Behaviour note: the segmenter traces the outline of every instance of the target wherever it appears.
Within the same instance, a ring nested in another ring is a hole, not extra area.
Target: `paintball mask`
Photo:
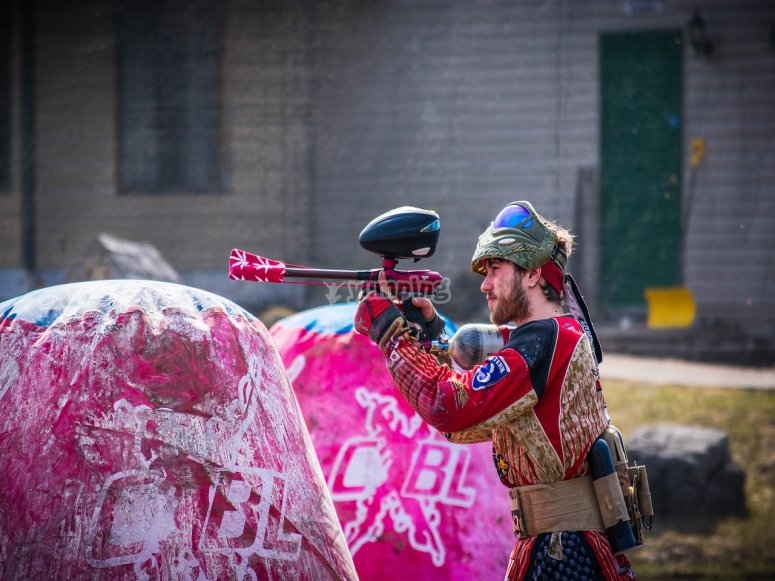
[[[563,271],[567,262],[567,256],[559,246],[556,234],[548,227],[529,202],[521,201],[508,204],[494,219],[491,224],[479,238],[472,260],[472,270],[482,275],[486,274],[485,263],[487,259],[496,258],[508,260],[525,269],[544,267],[542,274],[547,281],[558,293],[562,291],[563,281]]]
[[[559,247],[557,235],[538,214],[530,203],[525,201],[517,201],[509,204],[500,211],[491,224],[480,236],[472,260],[472,270],[486,276],[486,260],[493,258],[508,260],[525,269],[541,268],[541,274],[550,286],[562,294],[568,309],[579,322],[587,335],[594,349],[597,361],[602,361],[602,351],[590,319],[587,307],[574,279],[564,272],[568,258],[566,252]]]

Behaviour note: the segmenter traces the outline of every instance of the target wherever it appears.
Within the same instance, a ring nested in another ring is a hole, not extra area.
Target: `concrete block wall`
[[[574,9],[566,4],[439,2],[390,2],[375,10],[365,9],[363,3],[335,3],[336,9],[318,10],[315,56],[317,68],[330,76],[318,79],[315,89],[316,135],[316,194],[313,203],[322,225],[347,221],[335,229],[317,230],[319,262],[366,255],[352,250],[360,228],[373,216],[393,206],[409,204],[438,210],[443,222],[438,254],[419,266],[431,267],[452,278],[452,308],[462,316],[483,310],[478,277],[470,272],[470,260],[478,236],[504,204],[517,199],[530,199],[542,213],[565,224],[572,224],[577,166],[593,163],[596,155],[595,76],[596,35],[582,35],[570,25]]]
[[[775,235],[775,162],[775,48],[772,43],[775,4],[754,0],[738,2],[461,2],[388,2],[375,9],[367,2],[316,3],[314,47],[315,193],[312,203],[319,225],[313,257],[326,264],[370,258],[351,249],[360,227],[379,212],[402,203],[431,207],[443,216],[440,250],[426,263],[454,279],[453,287],[467,304],[481,302],[467,267],[477,236],[505,202],[529,198],[544,215],[588,235],[596,220],[578,200],[580,170],[596,168],[598,159],[598,36],[603,31],[685,29],[696,7],[700,9],[716,47],[710,60],[693,53],[687,39],[684,56],[684,200],[690,212],[685,279],[695,296],[701,325],[731,320],[775,336],[775,264],[771,250]],[[704,137],[708,151],[695,177],[689,172],[691,139]],[[595,249],[586,244],[581,278],[595,277]],[[460,309],[460,316],[477,313]]]
[[[119,192],[118,177],[116,34],[113,1],[41,3],[36,13],[36,158],[37,252],[39,268],[48,284],[67,281],[67,272],[83,258],[96,235],[103,231],[126,239],[151,242],[182,275],[181,279],[247,302],[287,301],[299,306],[303,292],[250,287],[226,281],[229,252],[234,246],[289,260],[303,260],[310,242],[305,225],[309,193],[308,60],[305,40],[307,15],[296,7],[269,9],[268,4],[231,1],[223,27],[222,102],[224,169],[227,174],[223,191],[206,194],[148,194]],[[19,193],[17,189],[1,202],[9,217],[1,235],[9,240],[3,252],[4,279],[19,271]]]
[[[775,6],[766,0],[677,2],[593,1],[516,2],[448,0],[370,2],[363,0],[301,0],[290,2],[227,0],[223,28],[223,147],[228,188],[211,195],[130,195],[117,192],[116,42],[113,1],[82,0],[68,3],[38,2],[36,17],[38,264],[49,280],[76,262],[98,232],[153,243],[186,280],[243,300],[320,303],[322,296],[298,290],[247,286],[224,281],[228,254],[232,247],[320,267],[361,268],[378,265],[377,258],[357,247],[358,232],[375,215],[404,203],[438,210],[442,218],[442,235],[437,255],[412,267],[433,268],[453,278],[452,295],[458,317],[484,315],[477,279],[468,269],[476,238],[505,202],[529,198],[543,214],[574,230],[589,232],[596,220],[579,200],[579,176],[596,170],[598,155],[598,36],[603,31],[684,29],[696,6],[701,9],[717,48],[710,60],[697,56],[687,47],[684,57],[685,197],[694,184],[685,277],[696,298],[701,318],[711,324],[726,317],[775,335],[775,264],[771,250],[775,235],[775,169],[775,49],[770,38]],[[22,270],[19,226],[20,192],[17,176],[11,192],[0,196],[0,277],[5,283]],[[708,152],[694,177],[689,170],[689,140],[704,137]],[[579,258],[580,278],[594,276],[595,248],[585,245]],[[19,143],[18,102],[14,103],[14,142]]]

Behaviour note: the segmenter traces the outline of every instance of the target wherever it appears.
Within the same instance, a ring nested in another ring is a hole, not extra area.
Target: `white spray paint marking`
[[[423,422],[417,413],[408,416],[401,411],[395,397],[386,396],[359,386],[354,392],[356,400],[366,411],[365,436],[354,436],[344,441],[337,453],[327,483],[335,502],[356,501],[356,517],[342,525],[352,555],[369,542],[377,542],[385,531],[385,522],[390,519],[394,532],[406,534],[410,545],[415,551],[428,553],[436,566],[442,566],[446,559],[446,548],[440,534],[442,523],[441,504],[469,508],[475,503],[476,489],[465,484],[471,453],[467,448],[449,443],[434,431],[426,428],[425,438],[418,438]],[[413,447],[412,459],[399,486],[389,478],[391,469],[396,469],[402,458],[393,456],[392,445]]]
[[[297,561],[301,550],[301,534],[284,531],[287,495],[285,491],[287,484],[284,477],[277,472],[255,468],[242,468],[239,472],[223,471],[217,474],[218,484],[210,489],[208,513],[205,520],[205,532],[200,539],[199,549],[204,552],[210,551],[231,556],[240,556],[242,561],[246,561],[253,553],[264,558]],[[273,499],[281,501],[277,507]]]
[[[144,443],[160,441],[205,466],[222,465],[223,469],[208,469],[212,482],[208,496],[209,501],[198,548],[201,552],[224,554],[239,578],[255,578],[255,574],[248,566],[250,555],[268,559],[297,560],[301,552],[301,534],[284,531],[287,518],[288,481],[285,475],[277,471],[253,467],[242,463],[253,459],[251,451],[245,450],[244,435],[255,425],[259,399],[270,414],[270,423],[285,430],[281,416],[282,407],[261,389],[261,375],[264,363],[257,355],[251,355],[248,361],[248,373],[239,380],[236,397],[225,406],[224,417],[205,417],[179,413],[165,408],[153,409],[145,405],[133,405],[125,398],[115,402],[113,417],[103,426],[107,433],[133,433],[133,455],[140,468],[117,472],[108,478],[100,491],[90,524],[87,542],[87,558],[92,567],[103,568],[132,564],[138,580],[148,578],[147,566],[155,567],[161,544],[177,533],[176,519],[180,490],[168,479],[164,466],[165,459]],[[179,551],[178,565],[190,573],[198,566],[193,548],[188,546]],[[93,438],[83,435],[80,443],[94,455]]]
[[[149,560],[159,549],[161,542],[175,532],[174,514],[177,503],[174,490],[167,494],[162,493],[160,486],[164,478],[144,470],[129,470],[116,473],[108,478],[99,493],[90,527],[87,543],[87,558],[92,567],[103,568],[129,564],[139,565]],[[109,513],[113,518],[108,535],[109,543],[125,552],[128,546],[132,547],[131,552],[96,559],[93,554],[98,551],[94,545],[103,512]]]
[[[288,379],[292,384],[300,376],[306,365],[306,357],[303,355],[297,355],[288,367],[286,371]]]
[[[1,401],[8,389],[18,381],[19,373],[19,368],[17,363],[13,358],[8,358],[0,361],[0,399]]]

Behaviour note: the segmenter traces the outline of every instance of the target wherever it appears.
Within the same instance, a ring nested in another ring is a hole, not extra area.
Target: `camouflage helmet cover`
[[[552,258],[563,272],[568,258],[563,250],[559,248],[557,235],[545,222],[528,201],[517,201],[509,204],[498,214],[491,224],[480,236],[472,259],[472,270],[486,276],[486,259],[497,258],[508,260],[525,269],[539,268]]]

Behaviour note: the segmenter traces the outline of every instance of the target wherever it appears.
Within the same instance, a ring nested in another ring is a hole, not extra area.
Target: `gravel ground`
[[[775,389],[775,367],[765,368],[755,368],[699,363],[667,358],[659,359],[609,353],[605,353],[600,367],[601,379],[605,378],[656,384],[672,384],[708,387],[716,387],[750,389]]]

